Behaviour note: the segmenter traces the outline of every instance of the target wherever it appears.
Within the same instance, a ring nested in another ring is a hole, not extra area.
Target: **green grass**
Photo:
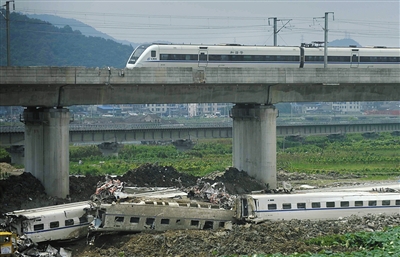
[[[308,245],[322,246],[327,250],[324,250],[319,253],[304,253],[282,254],[278,253],[274,254],[241,255],[239,256],[243,257],[300,257],[357,257],[363,257],[367,256],[376,257],[383,257],[387,256],[400,257],[400,227],[391,227],[382,231],[370,232],[349,233],[342,235],[333,234],[331,235],[312,238],[304,242],[304,243]],[[333,252],[330,248],[339,246],[346,251],[344,252]],[[228,255],[233,257],[238,255]]]
[[[380,133],[376,139],[365,139],[362,134],[348,134],[342,139],[332,140],[325,136],[312,136],[306,137],[299,141],[286,140],[282,137],[277,137],[277,169],[292,172],[301,172],[311,174],[322,174],[332,172],[356,175],[368,179],[393,179],[400,176],[400,137],[393,136],[389,133]],[[120,150],[118,158],[114,157],[103,157],[97,146],[70,146],[70,174],[122,174],[145,163],[156,163],[171,166],[182,172],[198,176],[203,176],[214,171],[222,171],[232,165],[232,139],[216,139],[214,140],[198,140],[192,151],[180,152],[171,145],[164,146],[154,145],[126,145]],[[0,148],[0,157],[4,159],[10,158],[5,151]],[[83,165],[78,165],[79,160],[83,160]]]

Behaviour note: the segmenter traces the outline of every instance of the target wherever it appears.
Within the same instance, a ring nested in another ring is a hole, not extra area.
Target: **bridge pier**
[[[237,104],[232,108],[231,115],[233,122],[233,164],[237,169],[245,171],[251,176],[260,181],[269,185],[270,189],[277,189],[276,166],[276,125],[277,109],[272,105],[249,105],[251,104],[241,105]]]
[[[24,165],[24,145],[12,145],[11,147],[5,149],[10,155],[11,159],[11,163],[14,164],[20,165]]]
[[[66,198],[69,193],[69,128],[70,114],[68,109],[62,108],[44,108],[28,107],[23,114],[25,125],[25,171],[33,174],[36,178],[40,180],[44,187],[47,194],[55,197]]]

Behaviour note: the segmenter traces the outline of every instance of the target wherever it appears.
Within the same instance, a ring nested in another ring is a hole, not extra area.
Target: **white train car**
[[[319,68],[324,67],[324,47],[288,46],[247,46],[234,44],[218,45],[181,45],[147,44],[138,46],[129,58],[125,68],[148,67],[189,67],[193,68],[200,67],[235,67],[239,68],[246,67],[278,67]],[[328,47],[328,59],[329,67],[336,68],[398,68],[400,64],[400,48],[366,47]]]
[[[299,219],[322,220],[332,220],[353,215],[363,216],[369,214],[379,214],[384,213],[390,215],[400,213],[400,193],[360,192],[308,192],[306,193],[284,194],[260,194],[244,195],[237,198],[236,203],[236,218],[240,220],[259,222],[267,220],[280,220]]]
[[[86,236],[88,232],[88,226],[93,220],[93,216],[87,215],[87,211],[92,207],[91,202],[87,201],[57,205],[39,208],[13,211],[13,212],[6,213],[6,224],[8,224],[10,231],[15,233],[20,236],[24,235],[36,243],[47,241],[71,240]]]

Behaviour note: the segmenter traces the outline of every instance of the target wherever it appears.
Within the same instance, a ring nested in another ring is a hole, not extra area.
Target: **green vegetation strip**
[[[375,257],[386,256],[400,256],[400,227],[391,227],[382,231],[372,232],[366,232],[350,233],[342,235],[333,235],[314,238],[307,241],[306,244],[312,245],[323,246],[327,248],[334,246],[342,246],[349,249],[360,249],[357,251],[351,251],[343,253],[335,253],[330,250],[326,250],[320,253],[296,253],[289,255],[276,254],[268,255],[256,255],[257,257],[266,256],[280,257],[285,256],[294,257],[292,256],[300,257],[304,257],[308,256],[315,257],[336,256],[334,257],[355,256],[371,256]]]
[[[349,134],[335,139],[325,136],[311,136],[294,140],[282,138],[277,138],[277,169],[289,172],[297,172],[311,174],[329,174],[333,172],[338,174],[358,176],[367,179],[386,179],[395,178],[400,175],[400,137],[385,133],[380,133],[376,138],[364,138],[362,134]],[[70,174],[90,174],[94,175],[109,174],[122,174],[131,169],[136,168],[145,163],[158,163],[159,165],[172,166],[181,172],[199,176],[203,176],[215,171],[222,171],[232,165],[232,139],[220,139],[216,140],[199,140],[192,150],[181,152],[171,145],[125,145],[117,157],[103,157],[99,149],[95,146],[70,147]],[[83,165],[78,165],[79,160],[83,161]]]

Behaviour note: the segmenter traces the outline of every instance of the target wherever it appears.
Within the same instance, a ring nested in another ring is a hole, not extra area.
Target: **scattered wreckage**
[[[86,201],[10,212],[5,214],[6,219],[2,227],[18,236],[20,244],[16,249],[20,249],[17,256],[60,256],[60,253],[50,247],[45,253],[38,255],[39,250],[35,247],[41,243],[52,241],[67,241],[90,236],[92,241],[98,233],[119,232],[161,231],[177,229],[208,229],[229,228],[235,220],[233,207],[234,197],[227,194],[222,183],[208,184],[199,180],[196,186],[185,191],[170,187],[158,187],[154,188],[140,187],[126,187],[124,183],[118,180],[107,176],[105,182],[99,182],[97,188],[90,201]]]
[[[213,229],[224,228],[234,221],[234,211],[232,208],[233,198],[226,194],[222,183],[211,185],[207,183],[203,183],[200,179],[195,187],[185,192],[176,188],[154,188],[132,187],[124,187],[122,182],[108,178],[106,182],[98,187],[92,198],[94,204],[92,210],[94,220],[89,227],[89,233],[94,234],[101,232],[137,232],[149,230],[160,231],[179,229]]]
[[[228,194],[223,183],[217,183],[211,184],[199,179],[194,187],[188,188],[157,187],[153,188],[143,187],[127,187],[125,183],[107,176],[105,182],[99,182],[96,190],[89,201],[24,210],[20,210],[6,213],[5,229],[16,234],[19,238],[25,240],[24,247],[34,251],[31,245],[44,242],[76,239],[87,236],[90,244],[100,233],[121,232],[162,231],[178,229],[191,230],[198,229],[230,229],[233,223],[247,222],[258,223],[268,220],[291,219],[335,219],[339,217],[354,215],[364,215],[368,213],[400,213],[400,198],[398,193],[391,190],[375,190],[371,192],[293,192],[293,188],[288,183],[284,184],[284,188],[279,190],[263,190],[243,195],[233,196]],[[37,256],[35,255],[18,255],[22,256]]]

